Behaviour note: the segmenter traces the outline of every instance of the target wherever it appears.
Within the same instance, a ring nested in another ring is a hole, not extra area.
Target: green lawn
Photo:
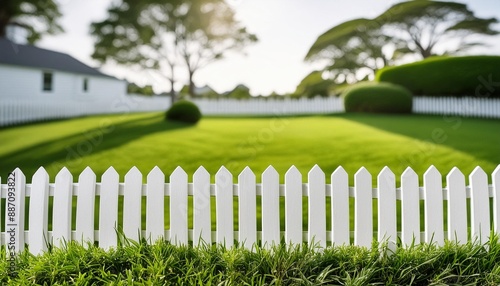
[[[224,164],[236,176],[247,164],[258,176],[271,164],[279,171],[283,182],[283,175],[291,165],[297,166],[302,173],[304,182],[311,167],[318,164],[328,176],[339,166],[343,166],[350,175],[351,185],[353,174],[364,165],[374,176],[385,166],[389,166],[398,178],[407,166],[411,166],[421,176],[430,165],[434,165],[444,174],[457,165],[467,176],[477,165],[490,174],[500,162],[500,120],[495,120],[412,115],[378,115],[348,114],[325,116],[274,118],[205,118],[195,126],[164,122],[162,113],[143,113],[79,118],[65,121],[57,121],[0,129],[0,176],[4,178],[14,167],[21,167],[29,179],[39,166],[45,166],[52,179],[62,166],[68,167],[76,179],[85,166],[90,166],[99,176],[111,165],[123,176],[132,166],[136,166],[146,175],[156,164],[168,175],[179,165],[191,175],[202,164],[212,175]]]

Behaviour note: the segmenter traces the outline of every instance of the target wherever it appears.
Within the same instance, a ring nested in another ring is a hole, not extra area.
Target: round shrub
[[[432,57],[418,62],[397,66],[384,68],[378,71],[376,75],[376,81],[397,84],[403,86],[409,90],[415,95],[434,96],[450,96],[454,97],[461,96],[468,96],[500,98],[500,90],[498,83],[500,80],[500,56],[467,56],[463,57]]]
[[[166,115],[166,119],[169,120],[178,121],[195,124],[201,119],[202,115],[198,107],[193,103],[189,101],[182,100],[176,102],[167,110]]]
[[[346,112],[362,112],[385,113],[411,113],[412,109],[412,94],[408,90],[401,86],[387,83],[368,82],[364,83],[359,83],[346,90],[344,94],[344,104]]]

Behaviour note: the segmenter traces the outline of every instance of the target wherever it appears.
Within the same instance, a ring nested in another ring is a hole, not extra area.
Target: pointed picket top
[[[316,164],[316,166],[315,164],[311,170],[310,170],[308,174],[308,178],[318,177],[322,176],[323,178],[325,175],[321,168]]]
[[[252,170],[248,166],[246,167],[245,167],[243,171],[238,175],[238,182],[247,181],[255,181],[256,177]]]
[[[221,187],[231,185],[233,184],[233,176],[225,166],[221,166],[221,168],[217,171],[216,176],[216,184]]]
[[[300,171],[294,166],[293,166],[289,168],[289,169],[285,174],[285,182],[288,184],[294,184],[301,185],[302,183],[302,175]],[[294,189],[286,188],[285,187],[285,192],[287,192]],[[301,188],[296,192],[300,192],[301,196],[302,196],[302,192]]]
[[[15,168],[14,172],[16,175],[16,177],[22,176],[25,177],[24,173],[22,172],[20,168]]]
[[[472,240],[481,243],[483,243],[488,240],[490,232],[490,222],[489,201],[488,180],[487,175],[482,168],[477,166],[469,176],[469,181],[471,188],[471,224]]]
[[[171,182],[173,178],[176,178],[180,180],[187,180],[188,175],[187,174],[183,169],[183,168],[179,166],[171,173],[170,178]]]
[[[108,179],[111,180],[119,180],[119,175],[117,171],[112,167],[110,167],[103,173],[102,178],[102,180]]]
[[[56,180],[59,177],[65,177],[63,176],[71,177],[72,179],[72,174],[70,172],[66,167],[63,167],[58,173],[56,176]]]
[[[431,165],[424,174],[424,182],[427,180],[437,180],[441,181],[441,174],[438,170],[434,165]]]
[[[478,180],[486,180],[487,182],[487,175],[483,169],[481,167],[477,166],[472,172],[470,175],[470,179],[471,181],[475,179]]]
[[[42,180],[42,179],[47,181],[47,183],[49,179],[49,175],[48,173],[44,167],[39,167],[37,171],[34,173],[33,177],[33,181],[36,180]]]
[[[80,181],[89,180],[89,179],[92,180],[92,179],[95,180],[96,176],[96,175],[92,169],[88,166],[80,173],[78,180]]]
[[[499,164],[492,174],[493,192],[493,217],[494,229],[495,233],[500,233],[500,166]]]
[[[210,180],[210,175],[208,171],[202,166],[201,166],[194,172],[193,176],[193,180],[195,181],[199,180],[206,181],[206,178],[208,178],[208,184]]]
[[[355,181],[364,178],[369,178],[371,182],[371,177],[372,177],[368,170],[364,167],[362,167],[354,174]]]
[[[379,183],[382,182],[390,184],[394,184],[395,180],[395,175],[389,167],[385,166],[378,175],[377,180]]]
[[[279,175],[275,168],[271,165],[266,168],[266,169],[262,174],[262,180],[266,179],[273,180],[279,179]]]
[[[418,176],[416,172],[410,167],[407,167],[403,173],[402,172],[401,178],[401,182],[406,181],[411,181],[416,179],[418,183]]]
[[[338,178],[343,178],[348,176],[348,174],[345,169],[341,166],[340,166],[335,169],[335,170],[332,174],[332,179],[333,177]]]
[[[162,178],[166,177],[165,176],[161,169],[157,166],[156,166],[148,173],[147,177],[147,181],[151,180],[149,179],[153,179],[157,178],[158,179],[164,177]],[[163,178],[163,182],[164,182],[164,180]]]
[[[464,181],[465,183],[465,177],[463,173],[456,167],[453,167],[451,171],[447,174],[446,178],[448,182],[453,182],[460,181],[458,182]]]
[[[142,174],[139,169],[135,166],[134,166],[126,173],[125,178],[126,181],[128,179],[126,178],[138,177],[136,178],[141,177],[142,179]]]

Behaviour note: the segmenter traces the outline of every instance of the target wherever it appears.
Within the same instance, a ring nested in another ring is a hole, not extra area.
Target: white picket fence
[[[425,242],[442,245],[445,240],[486,242],[492,231],[500,235],[500,164],[492,174],[492,185],[488,185],[488,176],[479,166],[469,175],[469,187],[462,172],[455,167],[446,177],[446,187],[442,187],[442,175],[432,165],[423,176],[423,186],[419,188],[419,177],[410,167],[402,174],[400,187],[396,188],[395,174],[387,166],[377,175],[377,188],[372,188],[372,175],[363,167],[354,176],[354,187],[348,186],[348,173],[340,166],[331,175],[331,183],[326,184],[325,173],[315,165],[307,175],[307,183],[303,183],[302,174],[293,165],[284,176],[284,184],[280,184],[280,175],[271,165],[263,172],[260,185],[256,183],[256,175],[247,167],[239,174],[235,185],[232,173],[222,166],[215,176],[215,184],[211,184],[209,174],[202,166],[194,173],[192,183],[188,183],[188,174],[179,167],[170,175],[169,183],[165,183],[165,174],[156,166],[147,176],[147,183],[143,185],[143,175],[135,166],[125,175],[123,184],[114,168],[109,168],[102,176],[100,183],[96,182],[96,174],[89,168],[85,168],[75,184],[72,174],[64,167],[55,178],[55,183],[50,183],[48,173],[41,167],[34,175],[30,185],[21,170],[16,169],[7,183],[1,185],[1,194],[5,201],[5,230],[1,235],[1,243],[20,251],[28,243],[31,253],[41,253],[47,249],[47,241],[57,246],[67,241],[91,242],[98,241],[100,246],[105,249],[116,246],[118,238],[116,228],[121,229],[128,238],[136,240],[142,236],[150,241],[165,239],[177,244],[222,243],[230,247],[236,241],[248,248],[258,241],[264,246],[279,243],[281,239],[290,243],[313,241],[320,246],[350,244],[369,247],[373,239],[388,242],[390,247],[394,247],[399,236],[403,245]],[[188,229],[190,207],[193,211],[193,229]],[[280,231],[280,214],[284,211],[284,231]],[[214,207],[216,229],[212,230],[211,216]],[[166,230],[164,216],[168,212],[171,220]],[[94,216],[98,213],[99,219],[98,228],[94,229]],[[25,208],[29,208],[28,224],[25,228]],[[350,220],[354,213],[354,229],[350,230]],[[123,213],[122,225],[118,225],[118,214]],[[307,199],[308,211],[303,213],[302,208]],[[397,200],[401,202],[400,217],[397,211]],[[374,216],[378,221],[378,229],[374,231]],[[372,205],[374,198],[378,204],[375,213]],[[443,201],[447,203],[447,215],[443,211]],[[302,228],[306,216],[309,228]],[[467,205],[470,201],[470,219],[467,214]],[[96,197],[100,198],[99,207],[96,211]],[[259,216],[263,227],[257,230]],[[169,197],[170,205],[165,206],[165,197]],[[50,206],[52,213],[51,224],[48,217]],[[350,201],[354,201],[354,210],[350,210]],[[327,226],[327,217],[331,217],[331,225]],[[424,221],[423,232],[420,223],[422,217]],[[284,207],[280,202],[280,197],[284,197]],[[145,225],[142,215],[145,206]],[[28,196],[30,205],[24,206]],[[123,207],[119,202],[119,197],[123,198]],[[234,229],[236,218],[238,230]],[[490,222],[490,212],[494,218]],[[238,217],[233,214],[237,209]],[[49,205],[49,196],[53,203]],[[396,225],[399,220],[401,228]]]
[[[471,117],[500,118],[500,99],[496,99],[472,97],[452,98],[454,97],[414,97],[413,102],[413,112],[423,114],[454,115],[458,116]]]
[[[39,100],[0,100],[0,126],[4,126],[29,122],[75,117],[87,115],[157,111],[167,110],[170,105],[170,97],[149,97],[128,95],[111,100],[68,101],[62,100],[55,101]],[[282,115],[344,113],[343,99],[338,97],[317,97],[310,99],[303,98],[297,99],[269,99],[259,98],[243,100],[231,99],[196,99],[192,100],[200,107],[202,113],[208,115],[263,115],[278,116]],[[457,98],[414,97],[413,113],[428,114],[453,115],[458,116],[500,118],[500,99],[491,99],[467,97]]]

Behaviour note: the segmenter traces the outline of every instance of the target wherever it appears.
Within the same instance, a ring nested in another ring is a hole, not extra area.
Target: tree
[[[196,71],[213,60],[220,59],[225,51],[236,48],[236,43],[244,43],[240,38],[251,38],[252,35],[247,33],[234,18],[230,7],[222,0],[171,0],[167,1],[157,0],[124,0],[115,2],[108,10],[108,19],[92,24],[92,33],[96,39],[95,49],[92,57],[103,63],[110,59],[120,64],[139,67],[159,72],[170,82],[172,101],[175,101],[176,68],[182,65],[186,66],[188,70],[190,83],[190,94],[194,91],[193,77]],[[236,27],[239,33],[234,32]],[[232,17],[227,16],[228,12]]]
[[[6,37],[7,27],[9,26],[16,26],[26,30],[28,42],[32,44],[39,40],[43,34],[53,34],[64,31],[63,30],[56,21],[61,15],[58,6],[54,0],[2,0],[0,3],[0,38]]]
[[[497,35],[497,31],[493,30],[492,25],[498,21],[494,18],[486,19],[476,17],[472,11],[468,9],[466,5],[458,3],[422,0],[415,0],[396,4],[374,19],[355,19],[339,24],[318,37],[311,47],[305,58],[306,61],[326,61],[325,70],[332,72],[335,79],[340,82],[349,77],[352,81],[363,72],[371,76],[379,69],[385,66],[393,64],[404,56],[411,54],[418,54],[425,58],[436,54],[436,47],[442,44],[447,47],[455,39],[455,47],[446,49],[444,54],[453,54],[464,51],[482,43],[466,41],[472,35]]]
[[[337,82],[356,81],[356,76],[359,71],[374,75],[377,70],[393,62],[399,55],[398,53],[389,53],[383,49],[390,43],[394,50],[401,50],[403,44],[398,41],[391,42],[391,38],[383,34],[381,28],[373,20],[362,18],[348,21],[334,27],[324,33],[318,37],[309,50],[305,58],[306,61],[326,61],[326,65],[325,70],[332,72],[333,77]]]
[[[454,54],[465,51],[473,47],[481,44],[481,42],[476,42],[466,41],[473,35],[496,35],[499,33],[493,29],[493,25],[498,22],[496,18],[479,18],[464,4],[460,3],[422,0],[398,3],[394,5],[375,19],[379,23],[385,27],[386,34],[398,39],[409,43],[407,46],[408,52],[418,54],[425,58],[432,56],[436,54],[436,47],[440,44],[445,43],[449,45],[451,41],[455,40],[455,46],[445,49],[444,54]]]

